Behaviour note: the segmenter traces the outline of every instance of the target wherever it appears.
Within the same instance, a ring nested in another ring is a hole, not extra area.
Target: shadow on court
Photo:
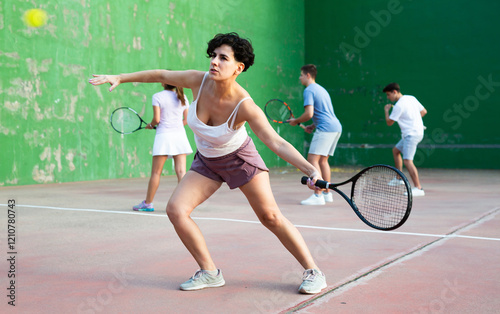
[[[155,213],[135,213],[130,208],[144,199],[148,178],[14,187],[1,187],[2,221],[0,228],[3,257],[0,276],[4,293],[1,309],[21,313],[276,313],[294,311],[306,313],[491,313],[500,311],[500,274],[498,266],[500,255],[500,171],[472,170],[419,170],[426,196],[415,198],[412,212],[406,224],[392,232],[377,231],[364,225],[340,196],[336,195],[333,204],[322,206],[302,206],[298,203],[310,195],[309,190],[300,184],[301,173],[289,169],[272,172],[271,179],[275,196],[285,216],[298,226],[318,264],[326,275],[328,286],[321,294],[310,296],[297,294],[303,269],[272,234],[259,223],[241,192],[229,190],[225,184],[211,199],[195,210],[192,216],[202,230],[217,266],[222,269],[226,282],[225,287],[189,292],[179,291],[179,285],[193,274],[198,267],[178,238],[165,213],[165,206],[176,184],[175,177],[163,177],[155,202]],[[336,182],[351,177],[356,171],[337,169],[331,180]],[[15,213],[8,214],[8,200],[15,200]],[[15,299],[15,308],[7,303]]]

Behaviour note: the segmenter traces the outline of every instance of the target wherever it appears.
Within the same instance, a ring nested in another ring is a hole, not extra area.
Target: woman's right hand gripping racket
[[[294,117],[291,109],[287,103],[281,100],[277,99],[272,99],[267,102],[265,106],[264,111],[269,120],[275,123],[288,123],[287,120]],[[300,123],[297,125],[304,129],[307,127]]]
[[[139,115],[136,111],[128,107],[122,107],[115,109],[111,115],[110,120],[111,125],[116,132],[123,134],[129,134],[139,130],[144,129],[147,124]],[[154,129],[157,127],[153,127]]]
[[[396,168],[386,165],[375,165],[364,169],[347,181],[335,184],[319,180],[316,181],[315,185],[321,188],[326,188],[334,190],[342,196],[349,204],[360,219],[370,227],[381,230],[392,230],[402,226],[409,217],[412,205],[412,196],[411,187],[405,176]],[[348,183],[352,183],[350,198],[337,188]],[[302,184],[306,184],[309,178],[305,176],[301,179]]]

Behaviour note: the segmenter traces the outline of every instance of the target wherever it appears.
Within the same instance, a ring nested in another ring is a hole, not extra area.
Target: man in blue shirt
[[[330,182],[331,176],[331,170],[328,161],[329,156],[333,156],[338,141],[341,135],[342,129],[341,123],[335,115],[330,96],[326,90],[316,82],[317,71],[316,66],[312,64],[302,66],[299,79],[306,88],[303,93],[304,103],[304,113],[300,116],[294,119],[289,120],[290,125],[294,126],[300,123],[308,121],[312,118],[313,124],[306,127],[305,132],[312,133],[316,128],[309,150],[307,160],[317,168],[324,180]],[[333,202],[333,194],[328,190],[317,191],[309,198],[300,203],[304,205],[323,205],[327,202]]]

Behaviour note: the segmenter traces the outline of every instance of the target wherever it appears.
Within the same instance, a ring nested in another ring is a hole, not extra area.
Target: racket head
[[[264,111],[269,120],[275,123],[288,123],[285,121],[293,117],[293,114],[291,109],[287,103],[279,99],[272,99],[267,102],[265,106]]]
[[[122,107],[115,109],[112,113],[110,117],[110,122],[113,129],[119,133],[124,134],[129,134],[141,129],[144,122],[136,111],[128,107]]]
[[[360,219],[368,225],[373,228],[381,230],[393,230],[398,228],[403,225],[408,218],[410,214],[412,206],[412,197],[411,186],[402,172],[392,166],[384,165],[375,165],[364,169],[352,179],[351,199],[353,209]],[[401,180],[395,183],[394,179]]]

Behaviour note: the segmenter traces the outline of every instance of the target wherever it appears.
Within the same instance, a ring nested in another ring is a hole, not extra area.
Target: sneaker
[[[154,211],[153,204],[153,203],[148,204],[144,202],[146,201],[145,200],[140,203],[140,204],[133,206],[133,210],[136,211],[147,211],[149,212]]]
[[[308,269],[304,271],[303,278],[303,282],[299,288],[299,292],[305,294],[315,294],[319,293],[323,289],[327,287],[325,275],[322,272],[315,269]]]
[[[420,188],[413,187],[412,190],[412,194],[414,197],[423,196],[425,195],[425,193],[423,189],[418,189]]]
[[[389,186],[393,186],[404,185],[404,181],[401,179],[393,178],[388,184]]]
[[[302,205],[325,205],[325,198],[324,198],[322,193],[320,194],[314,194],[307,199],[302,201],[301,202]]]
[[[180,290],[187,291],[198,290],[211,287],[220,287],[226,285],[220,269],[217,269],[217,275],[211,275],[208,271],[204,270],[197,270],[193,276],[188,280],[180,285]]]
[[[322,195],[323,193],[324,200],[325,202],[329,202],[329,203],[333,202],[333,196],[332,192],[328,192],[328,193],[323,192]]]

